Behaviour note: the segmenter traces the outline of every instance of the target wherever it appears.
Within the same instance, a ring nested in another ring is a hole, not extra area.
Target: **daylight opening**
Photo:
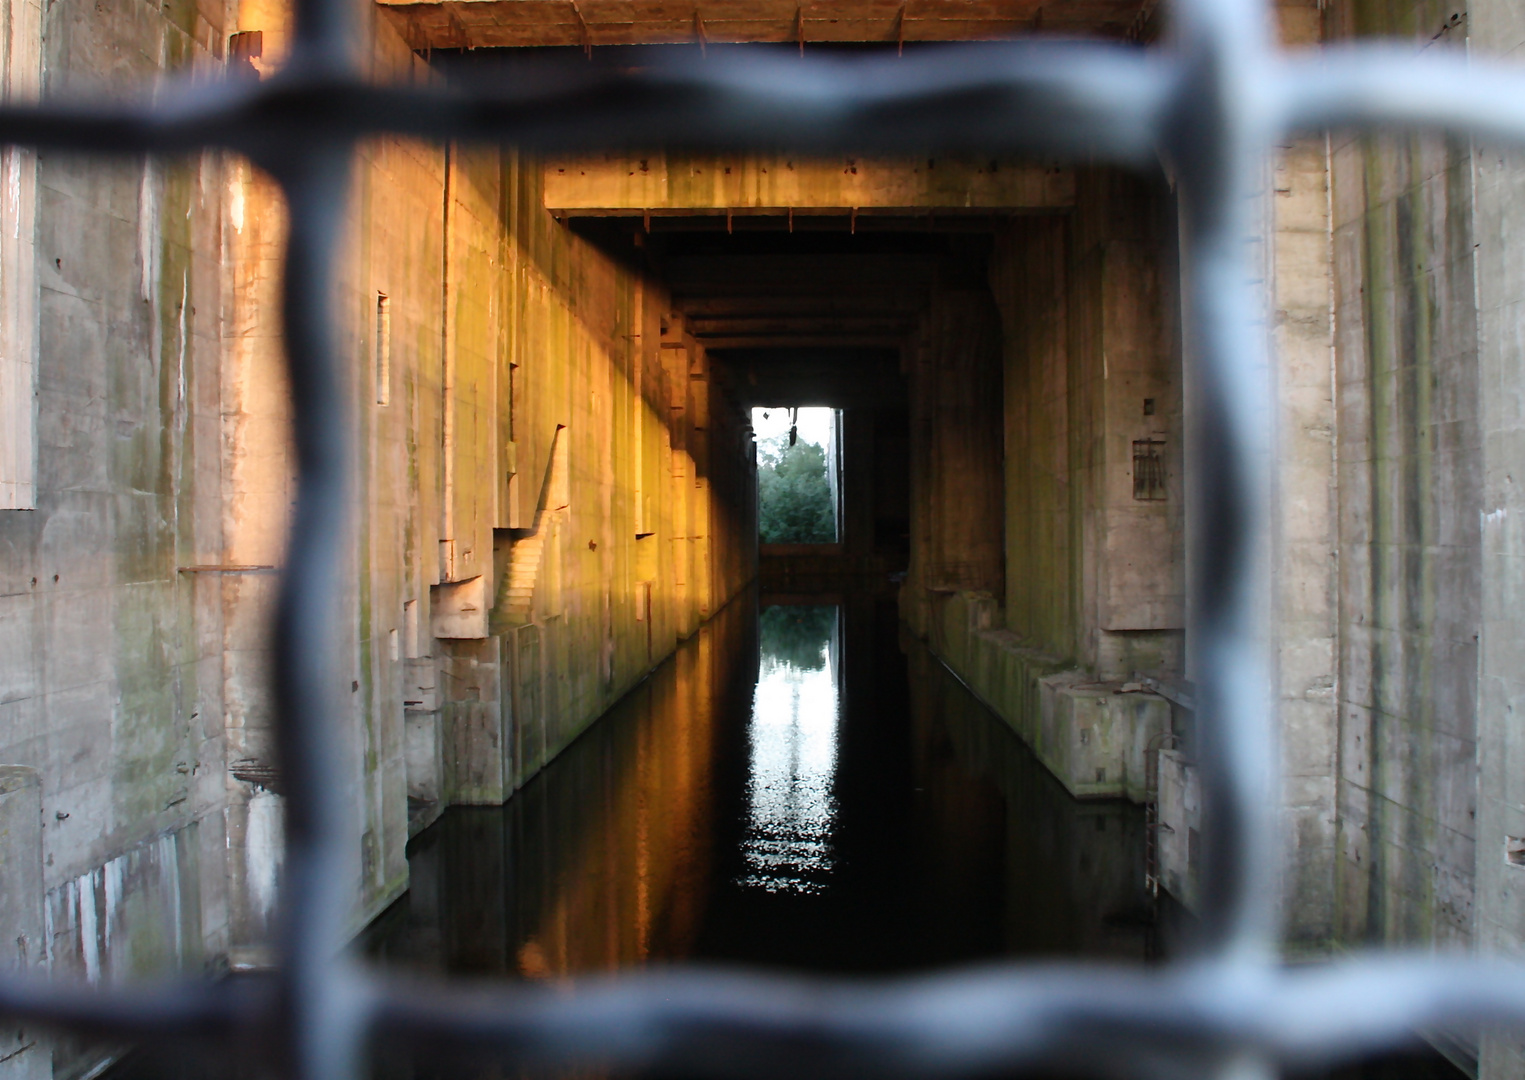
[[[752,409],[752,424],[756,440],[759,538],[763,544],[808,544],[835,543],[838,539],[838,511],[840,491],[840,410],[824,407],[773,407]]]

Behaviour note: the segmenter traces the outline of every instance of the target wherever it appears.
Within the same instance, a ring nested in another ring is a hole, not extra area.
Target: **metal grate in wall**
[[[518,1069],[537,1066],[657,1069],[708,1076],[929,1076],[1057,1066],[1067,1073],[1263,1075],[1288,1066],[1326,1066],[1393,1045],[1418,1028],[1525,1023],[1525,967],[1499,961],[1410,954],[1354,955],[1319,969],[1285,969],[1276,960],[1276,756],[1265,642],[1268,580],[1256,547],[1268,524],[1271,425],[1260,304],[1244,262],[1267,150],[1289,134],[1337,128],[1421,127],[1525,145],[1525,75],[1477,61],[1381,46],[1345,46],[1303,56],[1277,54],[1267,39],[1268,10],[1252,0],[1177,0],[1173,43],[1163,50],[1059,43],[920,53],[896,59],[770,56],[504,81],[490,88],[376,86],[364,79],[352,0],[298,0],[291,60],[270,80],[187,81],[140,97],[0,107],[0,140],[14,144],[119,154],[176,153],[213,145],[246,154],[278,179],[290,204],[283,306],[300,484],[273,643],[287,843],[277,976],[266,983],[87,987],[8,978],[0,987],[0,1013],[108,1038],[206,1041],[300,1080],[339,1080],[359,1074],[369,1054],[456,1049],[491,1051]],[[1160,969],[1012,965],[869,984],[691,969],[591,980],[567,989],[497,989],[387,981],[342,958],[349,888],[331,872],[349,839],[342,785],[328,783],[337,761],[332,642],[353,444],[337,361],[331,294],[355,140],[381,132],[441,140],[499,140],[553,152],[671,144],[722,150],[904,153],[993,151],[1136,165],[1167,159],[1182,198],[1192,491],[1191,633],[1200,658],[1197,715],[1204,797],[1204,935],[1193,957]],[[262,44],[250,37],[233,50],[246,63]]]

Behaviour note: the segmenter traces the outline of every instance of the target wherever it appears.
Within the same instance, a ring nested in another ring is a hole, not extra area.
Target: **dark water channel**
[[[1142,888],[1142,813],[1129,803],[1073,801],[1006,728],[921,648],[901,640],[892,596],[847,596],[832,603],[782,606],[733,605],[502,808],[454,809],[412,845],[410,892],[374,927],[370,950],[387,963],[445,973],[545,978],[669,960],[721,961],[835,972],[893,972],[1002,956],[1089,956],[1143,960],[1152,948],[1148,898]]]
[[[376,921],[359,943],[373,961],[394,971],[542,981],[671,961],[721,962],[835,973],[893,973],[1006,957],[1084,957],[1146,962],[1168,952],[1143,883],[1143,814],[1126,802],[1078,802],[922,646],[901,636],[892,593],[813,597],[809,603],[775,604],[748,598],[731,604],[503,807],[452,809],[410,844],[411,890]],[[1430,1050],[1417,1048],[1334,1074],[1344,1080],[1458,1080],[1463,1075]],[[230,1062],[187,1064],[146,1048],[112,1072],[120,1080],[193,1080],[246,1074]],[[480,1080],[521,1075],[479,1061],[376,1061],[377,1080]]]
[[[1124,801],[1074,801],[1016,737],[918,643],[902,636],[892,592],[818,597],[788,605],[750,598],[733,603],[502,808],[454,808],[410,846],[411,890],[374,925],[365,946],[382,965],[453,975],[543,980],[677,960],[734,963],[844,974],[893,973],[1007,957],[1080,957],[1149,962],[1171,951],[1162,923],[1181,924],[1180,911],[1158,912],[1143,889],[1143,811]],[[1333,1074],[1341,1080],[1461,1080],[1462,1074],[1429,1048],[1418,1046]],[[380,1067],[384,1079],[499,1075],[391,1062]]]

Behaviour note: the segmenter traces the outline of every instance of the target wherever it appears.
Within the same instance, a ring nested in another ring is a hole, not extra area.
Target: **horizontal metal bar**
[[[52,102],[0,108],[0,142],[103,152],[180,152],[215,144],[263,158],[289,149],[293,139],[322,141],[394,132],[434,140],[504,140],[532,149],[567,151],[664,146],[756,150],[900,152],[1012,152],[1136,163],[1149,161],[1171,90],[1172,68],[1138,50],[1104,46],[1009,46],[970,52],[932,50],[899,60],[784,59],[773,55],[736,57],[721,65],[658,64],[636,71],[583,64],[533,64],[506,68],[489,82],[416,87],[376,86],[324,70],[282,72],[262,82],[247,78],[170,80],[149,103]]]
[[[840,1078],[869,1071],[892,1076],[954,1075],[1051,1064],[1107,1072],[1151,1059],[1213,1057],[1232,1047],[1256,1052],[1289,1067],[1336,1065],[1408,1041],[1420,1027],[1525,1023],[1525,966],[1457,957],[1394,953],[1319,967],[1261,970],[1226,963],[1180,964],[1160,969],[1076,964],[998,966],[878,982],[683,968],[549,986],[517,986],[372,979],[357,984],[355,1008],[367,1017],[373,1051],[505,1056],[525,1065],[692,1069],[716,1076],[747,1078],[792,1074]],[[124,1037],[253,1038],[270,1031],[278,1010],[272,979],[238,978],[155,987],[93,987],[20,979],[0,983],[0,1013],[19,1019],[66,1024],[77,1030]]]
[[[1413,49],[1380,44],[1355,44],[1326,47],[1313,54],[1292,54],[1273,65],[1272,99],[1276,104],[1281,128],[1305,131],[1345,128],[1431,128],[1515,143],[1525,142],[1525,67],[1442,49],[1416,53]]]
[[[433,1053],[491,1051],[525,1064],[692,1070],[727,1077],[969,1074],[1041,1066],[1137,1072],[1141,1061],[1216,1056],[1229,1049],[1250,1050],[1289,1066],[1332,1065],[1411,1040],[1417,1026],[1525,1021],[1525,969],[1512,965],[1418,955],[1387,955],[1310,969],[1260,971],[1224,964],[1179,965],[1153,972],[1137,967],[1011,965],[872,984],[687,969],[637,974],[565,988],[464,989],[458,984],[391,984],[379,989],[372,1023],[377,1046],[393,1052],[412,1045]]]
[[[192,980],[104,987],[7,973],[0,981],[0,1015],[16,1020],[66,1027],[77,1032],[115,1039],[178,1038],[228,1039],[239,1029],[260,1028],[269,1014],[272,997],[269,981],[236,978],[215,982]]]

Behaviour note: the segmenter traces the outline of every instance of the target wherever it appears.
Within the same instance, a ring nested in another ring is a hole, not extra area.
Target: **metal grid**
[[[1176,0],[1172,47],[1158,51],[1060,44],[924,53],[888,61],[754,56],[615,74],[593,70],[503,81],[490,89],[374,87],[361,76],[353,0],[296,0],[295,45],[288,64],[268,81],[173,86],[138,104],[107,101],[0,108],[0,141],[82,151],[174,153],[210,145],[244,152],[279,179],[290,208],[283,301],[300,483],[275,633],[279,752],[289,786],[279,972],[270,982],[88,988],[8,978],[0,987],[0,1014],[114,1038],[203,1041],[265,1058],[278,1073],[302,1080],[343,1080],[360,1072],[368,1054],[477,1049],[522,1066],[658,1068],[717,1076],[931,1075],[1056,1066],[1070,1072],[1266,1075],[1285,1065],[1328,1065],[1396,1044],[1418,1027],[1525,1023],[1525,968],[1488,960],[1382,953],[1299,971],[1277,966],[1276,751],[1267,658],[1268,570],[1260,548],[1269,523],[1270,423],[1259,306],[1244,263],[1267,148],[1288,132],[1403,125],[1525,144],[1525,73],[1382,46],[1336,47],[1294,57],[1272,51],[1268,12],[1255,0]],[[330,299],[355,139],[384,132],[438,139],[491,139],[552,151],[644,146],[887,152],[1004,151],[1136,165],[1167,157],[1183,198],[1187,365],[1197,390],[1192,432],[1198,476],[1190,500],[1192,633],[1200,661],[1197,713],[1207,832],[1201,948],[1189,959],[1160,969],[1007,965],[874,984],[679,969],[585,982],[574,991],[429,985],[380,979],[342,956],[350,893],[336,866],[349,833],[338,785],[323,782],[337,762],[332,654],[352,450]]]

